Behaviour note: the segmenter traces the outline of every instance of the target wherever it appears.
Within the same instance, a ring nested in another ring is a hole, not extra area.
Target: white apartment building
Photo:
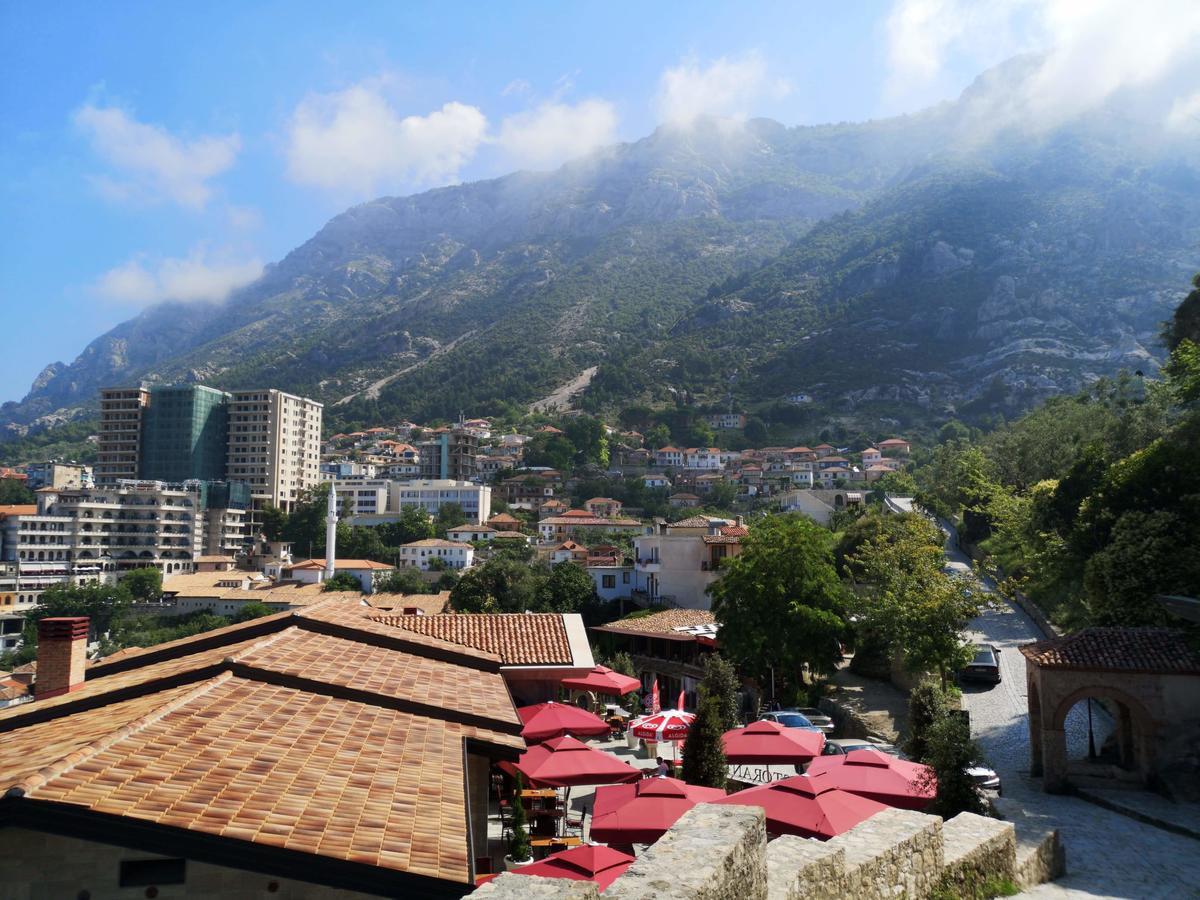
[[[229,440],[227,462],[228,480],[245,482],[250,486],[254,507],[258,509],[268,504],[290,511],[303,492],[319,484],[323,404],[274,389],[232,391],[229,406]]]
[[[471,567],[474,562],[474,549],[471,544],[434,538],[421,540],[398,547],[400,567],[416,568],[422,571],[428,571],[433,560],[440,560],[445,568],[459,570]]]
[[[684,461],[684,467],[690,469],[713,470],[719,470],[724,468],[725,464],[722,458],[722,451],[718,448],[690,448],[684,451],[683,457]]]
[[[491,487],[470,482],[449,480],[420,480],[398,481],[386,479],[348,479],[335,482],[340,509],[345,510],[349,501],[351,511],[348,525],[377,525],[395,521],[405,509],[416,507],[423,509],[432,517],[436,517],[442,506],[448,504],[459,504],[469,524],[483,524],[491,515]]]
[[[635,537],[632,597],[646,603],[660,603],[680,608],[708,610],[712,604],[706,590],[719,576],[720,560],[740,554],[740,538],[746,531],[740,522],[701,516],[694,517],[663,527],[657,534]]]
[[[341,516],[372,515],[387,514],[391,482],[386,479],[360,478],[348,478],[334,482],[334,487],[337,497],[337,507]]]

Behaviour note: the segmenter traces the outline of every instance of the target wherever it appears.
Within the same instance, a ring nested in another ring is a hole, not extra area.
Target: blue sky
[[[663,121],[684,121],[702,111],[734,116],[767,115],[791,125],[887,116],[954,97],[978,72],[1020,50],[1078,42],[1095,53],[1094,28],[1112,23],[1065,0],[1010,0],[985,13],[967,0],[916,0],[855,4],[409,3],[41,3],[9,1],[0,6],[0,291],[8,331],[0,361],[0,400],[18,399],[44,364],[71,360],[98,334],[164,296],[201,301],[220,298],[307,238],[346,206],[382,194],[400,194],[525,168],[548,168],[606,142],[639,139]],[[1177,41],[1200,36],[1191,3],[1162,0],[1191,18]]]

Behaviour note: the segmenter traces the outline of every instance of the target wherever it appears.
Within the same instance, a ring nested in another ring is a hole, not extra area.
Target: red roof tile
[[[372,616],[375,621],[466,646],[485,650],[498,656],[503,665],[571,665],[574,661],[563,616],[558,613],[482,613],[478,614],[448,614],[433,616]]]
[[[1142,628],[1092,627],[1058,638],[1025,645],[1019,648],[1026,658],[1044,668],[1077,669],[1172,674],[1200,674],[1200,655],[1189,645],[1180,631],[1162,628]]]

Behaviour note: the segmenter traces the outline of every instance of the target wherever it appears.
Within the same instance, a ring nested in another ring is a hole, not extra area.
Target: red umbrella
[[[635,736],[652,741],[673,741],[685,738],[696,715],[678,710],[667,710],[638,719],[629,729]]]
[[[806,773],[811,776],[820,775],[833,787],[895,807],[918,810],[924,809],[936,796],[936,778],[930,767],[898,758],[874,749],[858,749],[845,755],[821,757],[810,764]]]
[[[609,725],[593,713],[570,704],[548,702],[522,707],[517,710],[523,724],[521,735],[528,742],[538,742],[569,734],[576,736],[593,736],[608,735],[611,729]]]
[[[640,770],[626,764],[610,753],[592,748],[569,735],[552,739],[526,750],[516,762],[515,767],[533,784],[546,787],[560,787],[619,783],[639,780],[642,776]]]
[[[605,666],[596,666],[586,676],[563,679],[561,683],[564,687],[574,690],[589,691],[600,694],[620,696],[630,693],[639,689],[640,681],[636,678],[618,673]]]
[[[786,727],[772,721],[757,721],[743,728],[730,730],[723,735],[725,755],[729,762],[766,765],[775,764],[794,764],[806,762],[821,754],[825,741],[824,735],[820,732]]]
[[[766,785],[737,792],[715,802],[724,804],[756,806],[763,808],[766,814],[766,830],[773,835],[788,834],[826,839],[843,833],[886,807],[881,803],[829,786],[826,776],[799,775]]]
[[[550,855],[539,862],[509,870],[519,874],[595,881],[602,892],[634,862],[633,856],[605,846],[583,845]]]
[[[626,784],[596,788],[592,824],[590,833],[593,840],[624,844],[640,843],[645,844],[653,843],[675,823],[681,815],[698,803],[715,801],[725,797],[723,789],[693,786],[676,779],[655,777],[644,779],[635,784]]]

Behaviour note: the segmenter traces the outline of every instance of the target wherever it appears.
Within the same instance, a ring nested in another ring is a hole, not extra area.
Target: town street
[[[1002,776],[1003,796],[1020,804],[1028,816],[1059,830],[1066,852],[1067,874],[1054,883],[1040,886],[1029,894],[1038,897],[1176,898],[1200,896],[1200,842],[1150,826],[1076,798],[1043,794],[1039,780],[1029,778],[1028,730],[1024,658],[1018,645],[1043,638],[1032,619],[994,593],[991,585],[980,581],[980,589],[991,595],[983,613],[970,624],[970,639],[999,647],[1003,681],[997,686],[967,687],[964,692],[974,734],[992,766]],[[1067,720],[1068,747],[1086,747],[1086,714],[1078,706]],[[951,568],[970,572],[970,560],[957,549],[954,532],[943,521],[942,526],[951,535],[945,552]],[[1098,747],[1106,731],[1105,719],[1098,715],[1093,718]]]

